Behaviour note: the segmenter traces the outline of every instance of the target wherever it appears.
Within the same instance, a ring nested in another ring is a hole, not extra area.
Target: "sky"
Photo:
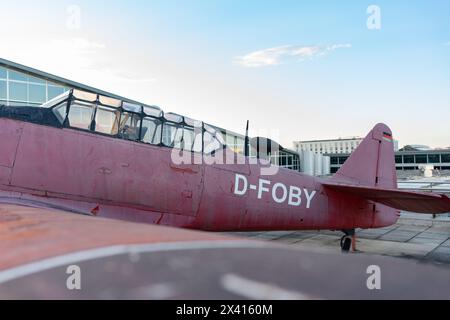
[[[297,0],[226,0],[60,1],[0,1],[0,57],[48,72],[149,104],[160,106],[165,112],[174,112],[244,134],[246,121],[250,119],[252,135],[267,136],[281,142],[287,148],[293,148],[293,141],[359,136],[365,136],[376,123],[383,122],[390,126],[401,146],[409,144],[423,144],[435,147],[450,147],[450,1],[444,0],[315,1]]]

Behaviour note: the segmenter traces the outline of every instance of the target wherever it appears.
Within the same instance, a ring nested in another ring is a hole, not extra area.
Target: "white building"
[[[294,148],[297,152],[308,151],[318,154],[349,154],[353,153],[363,140],[363,138],[357,137],[351,138],[343,138],[331,140],[302,141],[294,142]],[[398,141],[394,141],[394,147],[395,151],[399,151]]]
[[[306,141],[302,141],[294,142],[294,147],[297,152],[308,151],[318,154],[349,154],[353,152],[360,144],[363,140],[362,138],[354,137],[355,138],[344,139],[326,140]]]

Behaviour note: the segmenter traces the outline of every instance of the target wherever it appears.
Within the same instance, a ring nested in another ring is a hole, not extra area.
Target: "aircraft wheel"
[[[343,236],[341,239],[341,248],[343,253],[349,253],[351,249],[352,245],[352,237],[348,236]]]

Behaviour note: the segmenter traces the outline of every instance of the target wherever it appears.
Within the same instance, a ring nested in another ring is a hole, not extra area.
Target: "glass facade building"
[[[268,154],[261,154],[262,158],[269,160],[271,164],[277,166],[291,170],[300,172],[300,157],[299,153],[291,150],[285,149],[280,149],[282,150],[277,150]],[[222,134],[225,139],[227,146],[228,147],[238,154],[245,155],[245,136],[231,132],[218,128],[215,129],[221,130]],[[257,158],[257,150],[249,145],[249,153],[250,157]]]
[[[274,165],[285,168],[295,171],[299,171],[301,170],[300,165],[300,157],[297,153],[281,150],[271,155],[271,163]]]
[[[17,71],[0,65],[0,105],[17,106],[38,106],[71,89],[64,85],[31,75],[24,72]]]
[[[420,170],[421,165],[434,165],[435,170],[450,171],[450,150],[430,150],[426,151],[400,151],[395,153],[395,162],[397,171],[415,171]],[[331,158],[331,172],[336,173],[340,168],[349,158],[350,154],[342,155],[344,154],[328,154]]]

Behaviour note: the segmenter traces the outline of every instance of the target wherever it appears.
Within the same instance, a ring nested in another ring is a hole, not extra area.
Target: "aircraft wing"
[[[27,205],[0,203],[0,283],[4,280],[1,275],[2,271],[15,267],[54,257],[103,248],[110,248],[116,246],[145,245],[168,245],[181,242],[185,243],[202,242],[213,243],[233,240],[232,238],[210,233],[173,228],[156,225],[140,224],[89,216],[53,209],[36,207]]]
[[[327,188],[347,193],[376,202],[380,203],[399,210],[427,214],[440,214],[450,212],[450,198],[442,194],[417,192],[378,188],[351,185],[333,182],[326,182],[322,184]]]
[[[381,292],[381,298],[418,299],[450,299],[450,294],[445,279],[447,271],[433,266],[421,265],[413,262],[361,255],[347,255],[310,251],[302,248],[234,238],[215,234],[151,225],[126,222],[81,215],[54,209],[0,203],[0,300],[11,299],[65,300],[70,299],[95,300],[99,299],[116,300],[136,299],[141,300],[236,300],[241,299],[262,300],[343,299],[372,299],[374,294],[360,285],[367,280],[363,272],[360,277],[354,277],[370,265],[379,265],[384,269],[395,272],[389,285],[393,289]],[[332,272],[337,264],[350,271],[332,279],[322,276]],[[418,280],[416,274],[424,275]],[[347,284],[343,291],[342,283]]]

